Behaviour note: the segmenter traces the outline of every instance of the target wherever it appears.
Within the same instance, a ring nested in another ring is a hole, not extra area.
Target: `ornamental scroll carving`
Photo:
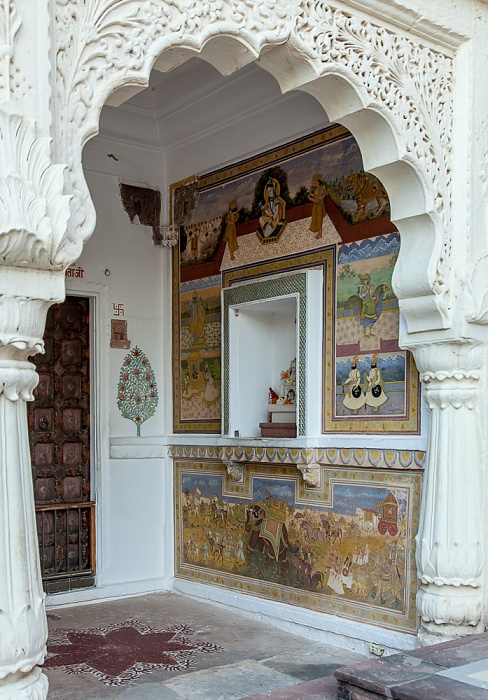
[[[51,164],[50,139],[38,137],[34,121],[0,110],[0,216],[2,223],[0,235],[0,259],[3,265],[25,267],[30,266],[42,269],[63,269],[68,263],[62,252],[62,244],[70,211],[70,197],[63,194],[64,166]]]
[[[75,260],[81,251],[82,242],[90,236],[95,224],[95,214],[81,168],[81,151],[85,142],[97,132],[99,113],[111,91],[127,83],[146,85],[154,58],[171,46],[186,47],[198,53],[212,35],[245,36],[247,47],[256,58],[263,44],[285,41],[290,22],[288,3],[262,0],[258,4],[252,0],[212,0],[205,2],[194,0],[178,0],[170,2],[158,0],[56,0],[56,25],[57,49],[56,84],[59,121],[57,127],[62,158],[69,164],[75,210],[68,233],[67,247],[71,258]]]
[[[450,192],[452,107],[451,103],[452,61],[450,57],[364,19],[354,17],[322,0],[302,0],[293,5],[285,0],[263,0],[257,3],[252,0],[215,0],[204,3],[193,0],[83,0],[56,0],[58,135],[62,159],[69,164],[76,210],[71,222],[67,244],[72,246],[71,258],[78,253],[84,240],[93,232],[94,217],[81,167],[81,147],[96,132],[99,112],[108,96],[114,89],[128,83],[145,85],[154,59],[171,46],[199,52],[212,37],[235,37],[250,59],[258,56],[263,46],[281,45],[288,41],[302,56],[306,56],[319,75],[335,71],[354,76],[370,106],[380,112],[388,111],[406,146],[405,161],[418,164],[427,187],[431,188],[431,201],[425,206],[431,215],[438,218],[443,238],[439,249],[436,276],[430,282],[436,295],[448,292],[447,270],[450,256]]]
[[[21,20],[14,7],[12,0],[4,0],[4,6],[0,14],[0,44],[2,48],[0,60],[0,100],[5,100],[9,99],[11,92],[11,68],[10,64],[13,53],[15,36],[21,25]]]
[[[326,2],[305,0],[301,5],[296,21],[295,33],[301,50],[313,60],[319,73],[330,72],[331,68],[344,67],[359,78],[371,102],[386,108],[394,117],[406,140],[407,153],[412,162],[418,161],[425,169],[433,185],[434,206],[446,232],[443,253],[439,259],[434,292],[447,292],[446,268],[449,262],[451,242],[450,237],[451,217],[450,213],[452,156],[452,95],[453,67],[451,58],[364,19],[352,16]]]

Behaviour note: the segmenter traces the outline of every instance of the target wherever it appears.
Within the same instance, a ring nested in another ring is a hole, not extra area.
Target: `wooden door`
[[[35,401],[28,403],[28,417],[42,578],[46,592],[53,592],[94,585],[95,561],[95,541],[94,504],[91,487],[90,434],[90,309],[89,298],[68,297],[64,303],[53,306],[48,313],[44,338],[46,353],[32,357],[40,376],[39,384],[35,391]]]

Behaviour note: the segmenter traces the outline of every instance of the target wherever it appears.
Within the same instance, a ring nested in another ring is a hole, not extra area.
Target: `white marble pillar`
[[[47,636],[47,627],[40,571],[26,409],[26,401],[31,400],[38,378],[35,367],[27,358],[42,349],[42,333],[49,301],[9,296],[4,288],[0,292],[0,700],[42,700],[47,697],[48,681],[37,666],[44,659]],[[38,278],[36,271],[24,270],[20,276],[27,281],[30,273]]]
[[[417,607],[420,617],[419,641],[423,646],[483,631],[483,597],[482,584],[483,562],[483,486],[482,437],[478,412],[480,371],[482,367],[482,346],[464,343],[460,338],[458,343],[436,344],[413,349],[424,387],[424,396],[431,413],[431,425],[425,472],[416,557],[420,586],[417,596]]]

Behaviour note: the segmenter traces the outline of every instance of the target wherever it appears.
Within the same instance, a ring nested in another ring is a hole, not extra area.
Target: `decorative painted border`
[[[379,626],[412,634],[417,632],[417,614],[415,604],[417,581],[415,562],[415,535],[418,529],[422,475],[414,472],[399,472],[378,470],[374,472],[338,468],[324,469],[323,485],[319,491],[306,490],[292,467],[282,466],[278,474],[272,466],[249,464],[246,470],[246,478],[237,485],[224,470],[223,477],[223,495],[252,499],[252,477],[270,478],[276,476],[290,480],[296,479],[296,503],[315,505],[322,503],[326,507],[332,504],[331,483],[352,480],[371,485],[399,484],[410,489],[411,495],[409,506],[409,541],[406,589],[406,609],[404,614],[357,602],[340,599],[333,595],[326,595],[250,578],[184,563],[182,555],[183,540],[182,529],[182,477],[184,473],[213,474],[223,470],[222,463],[185,460],[176,460],[174,465],[175,539],[175,573],[178,578],[193,580],[273,600],[279,600],[286,603]]]
[[[298,346],[298,363],[299,391],[297,433],[300,437],[305,435],[306,387],[306,341],[307,337],[306,318],[307,290],[306,273],[282,276],[225,289],[223,295],[223,313],[222,317],[223,331],[223,366],[224,372],[223,395],[223,434],[229,434],[229,368],[230,362],[229,351],[230,347],[229,328],[229,307],[240,304],[290,295],[298,295]]]
[[[225,446],[185,445],[172,445],[169,449],[169,456],[174,459],[203,460],[219,460],[233,462],[255,462],[276,465],[292,465],[317,463],[322,465],[343,466],[350,468],[393,470],[424,470],[426,452],[417,451],[386,449],[344,448],[305,448],[275,447],[262,447],[231,445]]]

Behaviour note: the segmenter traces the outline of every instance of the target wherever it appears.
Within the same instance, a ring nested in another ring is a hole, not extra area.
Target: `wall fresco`
[[[201,431],[218,429],[220,425],[221,405],[221,325],[220,278],[210,277],[181,284],[179,304],[179,360],[175,370],[176,395],[175,410],[175,424],[178,429],[191,422],[192,429]]]
[[[272,261],[271,273],[304,267],[303,258],[309,253],[311,266],[317,254],[324,256],[334,249],[340,258],[359,250],[359,257],[349,264],[340,262],[337,267],[338,319],[328,297],[326,311],[330,315],[324,336],[324,386],[330,387],[324,399],[324,432],[418,432],[417,392],[412,398],[416,376],[409,356],[398,348],[398,303],[391,290],[391,270],[400,241],[389,218],[389,203],[380,181],[364,172],[357,142],[343,126],[333,125],[324,130],[242,162],[202,176],[193,176],[171,187],[171,206],[173,221],[180,225],[180,249],[174,252],[173,276],[174,282],[173,318],[175,331],[173,336],[174,432],[220,432],[221,402],[220,351],[215,341],[220,335],[220,311],[216,299],[220,286],[228,286],[236,279],[248,279]],[[387,260],[378,249],[355,243],[350,248],[342,242],[369,239],[377,234],[375,241],[393,236]],[[366,295],[358,291],[359,275],[370,274]],[[349,377],[354,368],[361,373],[361,390]],[[364,400],[351,400],[350,393],[359,391]],[[372,305],[367,321],[364,309]]]
[[[399,314],[398,301],[392,289],[392,275],[400,247],[400,238],[398,232],[354,243],[338,246],[336,265],[336,312],[333,327],[335,355],[334,397],[324,396],[325,403],[333,401],[329,414],[331,419],[324,428],[359,432],[378,429],[390,432],[419,432],[418,377],[408,352],[401,350],[398,344],[399,326]]]
[[[364,172],[360,150],[353,136],[343,126],[333,125],[327,129],[224,169],[172,186],[173,221],[180,226],[180,265],[182,269],[197,268],[186,275],[201,276],[198,268],[216,262],[213,273],[219,269],[224,250],[228,249],[230,260],[240,262],[239,236],[252,232],[262,245],[268,246],[279,241],[289,222],[310,217],[308,232],[309,245],[313,246],[313,239],[321,239],[327,214],[332,215],[336,226],[343,230],[351,229],[346,240],[354,240],[370,234],[371,230],[361,225],[382,218],[389,218],[389,200],[382,184],[372,175]]]
[[[175,460],[176,538],[176,571],[178,576],[219,585],[273,599],[413,633],[416,629],[414,542],[417,526],[421,480],[421,474],[415,471],[363,470],[324,466],[321,489],[307,489],[293,466],[272,467],[261,464],[246,464],[242,483],[233,482],[221,462]]]

